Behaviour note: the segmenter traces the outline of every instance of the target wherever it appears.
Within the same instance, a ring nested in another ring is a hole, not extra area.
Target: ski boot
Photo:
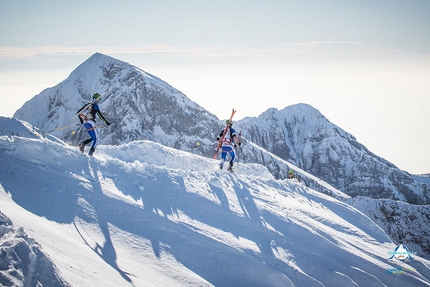
[[[92,146],[88,154],[91,156],[92,156],[95,150],[94,146],[93,148]]]
[[[78,146],[81,153],[84,153],[84,147],[83,143],[80,143]]]
[[[221,161],[219,165],[219,169],[222,170],[223,169],[224,161]]]

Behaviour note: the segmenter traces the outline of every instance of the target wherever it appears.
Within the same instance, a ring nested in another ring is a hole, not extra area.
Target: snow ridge
[[[25,229],[29,237],[37,240],[42,251],[50,257],[63,281],[72,286],[332,286],[344,286],[350,284],[381,286],[430,286],[430,262],[417,256],[411,261],[388,260],[388,253],[396,246],[382,229],[361,212],[344,202],[315,191],[294,180],[277,180],[262,165],[244,163],[232,174],[217,169],[217,161],[148,141],[137,141],[114,146],[100,144],[94,157],[81,154],[78,149],[55,139],[41,137],[28,126],[28,137],[0,134],[0,190],[0,209],[11,221]],[[386,271],[394,268],[407,268],[414,273],[396,276]],[[20,121],[12,121],[19,130],[26,128]],[[4,235],[0,243],[11,242]],[[16,286],[27,286],[24,278],[23,283]],[[11,121],[0,122],[10,126]],[[0,130],[12,130],[4,127],[0,126]]]

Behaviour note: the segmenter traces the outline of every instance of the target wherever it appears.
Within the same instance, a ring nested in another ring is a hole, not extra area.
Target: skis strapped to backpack
[[[217,156],[220,149],[222,145],[223,140],[226,134],[229,127],[228,123],[226,123],[226,126],[223,132],[222,136],[219,141],[218,146],[215,153],[213,158],[216,159]],[[233,121],[232,120],[233,117],[236,112],[236,110],[232,109],[232,111],[229,121]]]
[[[84,108],[81,109],[78,115],[84,122],[88,121],[93,119],[92,113],[93,107],[93,103],[96,101],[92,101],[92,102],[87,104]]]
[[[80,124],[70,125],[69,126],[70,121],[71,123],[77,114],[78,116],[78,113],[77,113],[72,117],[63,125],[54,129],[47,131],[41,131],[41,134],[44,136],[46,134],[60,130],[76,126]],[[80,109],[82,110],[86,109],[94,103],[97,101],[95,99],[87,104],[82,108]],[[109,89],[108,87],[105,92],[101,95],[101,97],[107,93]]]

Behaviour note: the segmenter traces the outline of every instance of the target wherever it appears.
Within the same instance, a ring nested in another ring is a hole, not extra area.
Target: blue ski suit
[[[104,117],[100,111],[100,109],[97,103],[93,103],[89,105],[87,104],[82,107],[77,113],[80,121],[84,126],[88,133],[90,137],[84,140],[80,145],[84,146],[92,142],[93,142],[91,147],[90,154],[92,154],[96,148],[97,142],[98,137],[96,127],[96,113],[99,117],[99,118],[109,126],[110,124]]]
[[[226,160],[227,153],[231,156],[230,163],[229,169],[233,167],[233,163],[236,157],[235,151],[234,147],[236,147],[237,137],[236,131],[231,127],[229,127],[226,134],[222,140],[222,142],[221,155],[222,159],[219,165],[222,170],[222,168]],[[223,129],[217,137],[217,141],[221,140],[223,136],[225,130]]]

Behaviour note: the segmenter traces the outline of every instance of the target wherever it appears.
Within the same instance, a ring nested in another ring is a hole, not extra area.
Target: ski
[[[46,134],[57,131],[72,127],[73,127],[80,124],[70,125],[68,124],[71,123],[74,118],[75,120],[75,116],[79,114],[80,113],[77,113],[67,121],[64,125],[54,129],[47,131],[40,131],[41,135],[43,136]],[[80,109],[83,110],[87,108],[94,103],[95,103],[95,100],[94,100],[92,101],[84,106],[84,107]],[[101,95],[101,97],[107,93],[109,89],[109,87],[108,87],[105,92]]]
[[[228,130],[228,124],[226,124],[226,126],[224,130],[223,134],[219,141],[218,146],[215,153],[213,158],[216,159],[217,156],[220,149],[222,145],[223,140]],[[229,121],[231,121],[233,117],[236,112],[236,110],[232,109],[232,111]]]
[[[74,127],[79,125],[81,124],[74,124],[72,125],[65,125],[61,127],[51,130],[47,131],[41,131],[42,136],[43,135],[53,132],[65,129]]]
[[[103,125],[101,126],[95,126],[89,129],[84,129],[80,130],[72,131],[72,134],[78,134],[76,133],[86,132],[96,129],[96,128],[99,129],[107,127],[107,125]]]

